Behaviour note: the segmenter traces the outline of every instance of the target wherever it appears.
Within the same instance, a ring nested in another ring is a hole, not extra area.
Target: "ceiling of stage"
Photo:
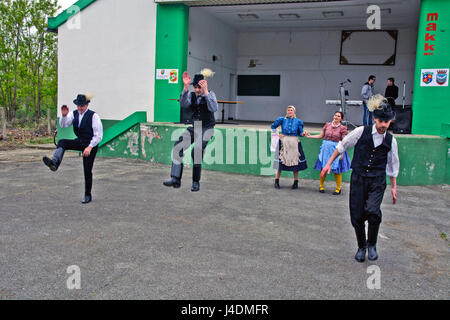
[[[235,29],[240,31],[251,30],[261,31],[266,30],[292,30],[299,29],[304,30],[337,29],[367,29],[366,20],[371,15],[366,12],[368,5],[367,0],[313,1],[296,1],[252,0],[226,0],[168,1],[164,2],[182,2],[191,6],[202,6],[201,10],[205,11]],[[417,27],[420,9],[420,0],[380,0],[371,2],[381,7],[381,25],[383,29],[406,27]],[[250,3],[261,3],[263,2],[271,2],[266,4],[247,4]],[[223,5],[231,3],[240,5]]]

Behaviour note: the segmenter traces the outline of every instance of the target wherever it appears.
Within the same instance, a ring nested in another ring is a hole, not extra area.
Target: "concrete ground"
[[[282,190],[273,189],[273,178],[203,171],[200,193],[190,192],[191,169],[186,169],[181,189],[165,188],[161,182],[169,176],[169,166],[125,159],[97,158],[94,169],[93,203],[85,205],[80,203],[83,191],[82,160],[74,153],[68,153],[57,173],[50,172],[39,159],[51,151],[40,150],[0,153],[0,299],[449,299],[449,293],[449,185],[398,187],[398,203],[393,206],[389,186],[382,206],[383,217],[378,244],[379,260],[361,263],[355,262],[356,242],[349,218],[348,205],[349,184],[344,183],[342,196],[332,196],[334,180],[329,178],[325,194],[318,193],[318,180],[301,180],[299,190],[290,190],[291,179],[281,178]],[[68,289],[67,282],[78,275],[66,272],[73,265],[79,266],[81,289]],[[367,283],[374,284],[373,277],[379,274],[380,289],[369,289]]]

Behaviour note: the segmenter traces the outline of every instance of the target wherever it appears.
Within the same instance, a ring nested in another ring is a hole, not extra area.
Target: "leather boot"
[[[191,191],[194,192],[199,191],[200,187],[200,183],[199,183],[201,176],[201,165],[194,165],[193,168],[193,179]]]
[[[355,227],[355,232],[358,244],[358,250],[355,256],[355,260],[359,262],[364,262],[366,253],[367,245],[366,236],[365,232],[364,223],[363,225],[356,228]]]
[[[92,201],[92,197],[93,196],[89,195],[86,194],[83,199],[82,202],[84,204],[88,203]]]
[[[65,150],[62,148],[60,147],[55,150],[52,160],[47,157],[43,157],[43,161],[45,165],[47,165],[50,169],[52,171],[56,171],[62,161],[64,154]]]
[[[172,163],[171,174],[171,178],[163,182],[164,185],[170,187],[179,188],[181,185],[181,180],[183,169],[183,164],[178,164]]]
[[[370,224],[369,222],[368,231],[368,259],[371,260],[377,260],[378,256],[377,254],[376,247],[377,240],[379,228],[380,224]]]
[[[298,189],[298,180],[294,180],[294,182],[291,188],[292,189]]]
[[[275,181],[274,185],[275,189],[280,189],[279,180],[280,179],[275,179]]]

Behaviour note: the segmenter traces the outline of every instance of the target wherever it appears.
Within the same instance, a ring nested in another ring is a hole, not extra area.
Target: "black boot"
[[[294,182],[291,188],[292,189],[298,189],[298,180],[294,180]]]
[[[91,195],[93,180],[92,175],[85,177],[85,195],[83,200],[82,203],[87,203],[91,201],[92,199],[92,195]]]
[[[92,197],[89,193],[89,195],[85,194],[84,199],[83,197],[82,203],[84,204],[88,203],[92,201]]]
[[[355,256],[355,260],[359,262],[364,262],[366,253],[367,245],[366,236],[365,232],[364,223],[362,226],[355,228],[355,232],[358,244],[358,250]]]
[[[377,254],[376,247],[377,240],[379,228],[379,224],[370,224],[369,222],[368,231],[368,259],[371,260],[377,260],[378,256]]]
[[[193,179],[191,191],[194,192],[199,191],[200,187],[200,183],[199,183],[201,176],[201,165],[194,165],[193,168]]]
[[[53,159],[49,159],[48,157],[43,157],[43,161],[45,165],[49,167],[51,171],[56,171],[61,163],[65,152],[63,148],[60,147],[56,149],[53,156]]]
[[[178,164],[172,163],[171,174],[171,178],[168,180],[166,180],[162,183],[166,186],[170,187],[179,188],[181,185],[181,180],[183,169],[183,164]]]
[[[280,179],[275,179],[275,181],[274,185],[275,189],[280,189],[279,180]]]

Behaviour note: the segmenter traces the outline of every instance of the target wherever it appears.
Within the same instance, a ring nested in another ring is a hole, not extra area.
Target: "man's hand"
[[[203,79],[204,80],[200,80],[199,83],[200,86],[202,90],[205,95],[208,95],[209,91],[208,93],[208,86],[207,81]]]
[[[284,134],[280,133],[278,133],[279,138],[284,138]]]
[[[391,191],[393,199],[393,203],[395,206],[397,198],[396,186],[395,186],[391,188]]]
[[[188,90],[189,86],[191,82],[191,78],[187,71],[185,71],[182,76],[183,78],[183,82],[185,90]]]
[[[91,152],[92,148],[93,147],[89,146],[85,148],[83,152],[83,157],[89,157]]]
[[[62,116],[65,117],[68,115],[69,111],[70,110],[66,107],[68,106],[62,106],[61,108]]]

